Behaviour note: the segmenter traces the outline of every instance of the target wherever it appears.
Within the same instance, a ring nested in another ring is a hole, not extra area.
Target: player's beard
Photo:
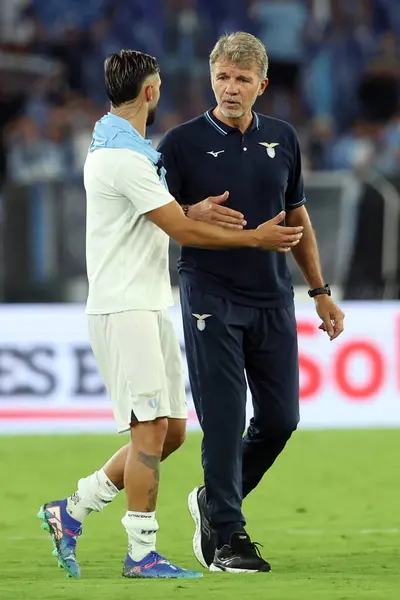
[[[152,109],[150,109],[148,114],[146,124],[147,126],[151,126],[155,121],[156,115],[156,107]]]

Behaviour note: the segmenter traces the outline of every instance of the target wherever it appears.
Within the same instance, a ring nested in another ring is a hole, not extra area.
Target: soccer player
[[[282,212],[256,229],[244,231],[233,231],[188,219],[165,186],[165,172],[160,163],[160,156],[145,139],[146,124],[152,124],[160,94],[159,65],[153,57],[134,51],[122,51],[109,57],[105,63],[105,82],[112,109],[95,126],[84,170],[84,180],[87,198],[87,226],[86,247],[89,290],[87,305],[89,337],[96,360],[110,397],[119,432],[130,432],[130,441],[97,472],[79,480],[77,491],[65,499],[44,504],[38,514],[54,543],[54,555],[70,576],[80,577],[80,568],[76,558],[76,544],[85,518],[93,511],[100,511],[114,499],[119,490],[125,488],[128,509],[122,521],[128,535],[128,548],[123,569],[124,577],[159,577],[188,578],[200,577],[201,573],[177,567],[156,552],[156,535],[158,528],[156,512],[160,462],[180,446],[184,440],[187,412],[180,348],[166,307],[173,304],[169,274],[168,255],[169,235],[182,245],[214,248],[231,247],[247,247],[288,252],[300,241],[303,227],[285,227],[278,224],[285,218]],[[210,202],[223,202],[229,195],[225,192],[219,197],[210,198]]]
[[[297,337],[291,278],[283,253],[244,248],[225,251],[184,247],[179,262],[181,299],[186,351],[192,395],[203,432],[202,457],[205,486],[197,487],[189,496],[189,508],[196,526],[193,542],[194,553],[202,565],[214,571],[245,572],[270,571],[270,565],[263,559],[245,531],[245,518],[242,512],[242,500],[254,489],[282,451],[299,421],[299,385]],[[170,192],[182,206],[189,220],[209,222],[229,228],[251,228],[282,210],[286,211],[286,225],[303,227],[303,237],[292,253],[308,283],[323,328],[333,341],[342,331],[344,315],[331,299],[330,290],[322,276],[316,239],[306,210],[299,143],[295,130],[289,123],[253,112],[252,107],[267,87],[268,59],[264,45],[249,33],[239,32],[220,38],[210,55],[211,82],[216,101],[215,108],[167,133],[157,149],[163,154]],[[246,376],[252,396],[254,415],[244,438],[246,407]],[[201,199],[226,189],[230,191],[228,201]]]

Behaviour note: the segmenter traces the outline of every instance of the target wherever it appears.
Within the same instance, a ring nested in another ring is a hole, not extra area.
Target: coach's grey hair
[[[268,58],[264,44],[256,37],[246,32],[238,32],[222,36],[217,42],[210,55],[210,69],[221,59],[225,59],[235,64],[245,67],[256,65],[259,71],[260,77],[263,80],[267,78],[268,66]]]

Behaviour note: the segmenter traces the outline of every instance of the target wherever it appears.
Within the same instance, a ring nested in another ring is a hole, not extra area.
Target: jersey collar
[[[214,108],[205,112],[204,116],[207,122],[217,131],[222,135],[227,135],[233,131],[237,131],[237,127],[232,127],[222,122],[214,116],[213,112]],[[258,130],[260,126],[260,122],[258,114],[252,110],[253,120],[249,128],[250,131]]]

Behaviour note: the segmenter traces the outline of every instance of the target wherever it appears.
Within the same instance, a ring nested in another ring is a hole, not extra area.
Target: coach
[[[270,566],[260,556],[244,529],[245,521],[241,508],[243,499],[253,490],[284,448],[299,420],[299,382],[297,336],[291,279],[284,253],[244,249],[218,251],[184,247],[179,262],[181,300],[190,383],[196,409],[203,432],[202,460],[205,484],[193,491],[189,499],[189,507],[197,525],[194,541],[194,553],[204,566],[223,571],[268,571]],[[240,32],[219,39],[210,56],[211,80],[217,106],[199,117],[169,131],[158,146],[164,157],[169,189],[182,206],[188,218],[205,221],[227,227],[253,227],[276,216],[277,224],[285,218],[287,226],[304,226],[302,241],[291,251],[309,286],[323,329],[332,341],[342,332],[344,315],[331,299],[330,290],[322,276],[316,240],[305,205],[299,143],[295,130],[286,122],[255,113],[251,107],[267,87],[268,58],[263,43],[249,34]],[[254,415],[244,439],[246,408],[246,376],[252,396]],[[229,191],[228,200],[222,205],[200,200]]]

